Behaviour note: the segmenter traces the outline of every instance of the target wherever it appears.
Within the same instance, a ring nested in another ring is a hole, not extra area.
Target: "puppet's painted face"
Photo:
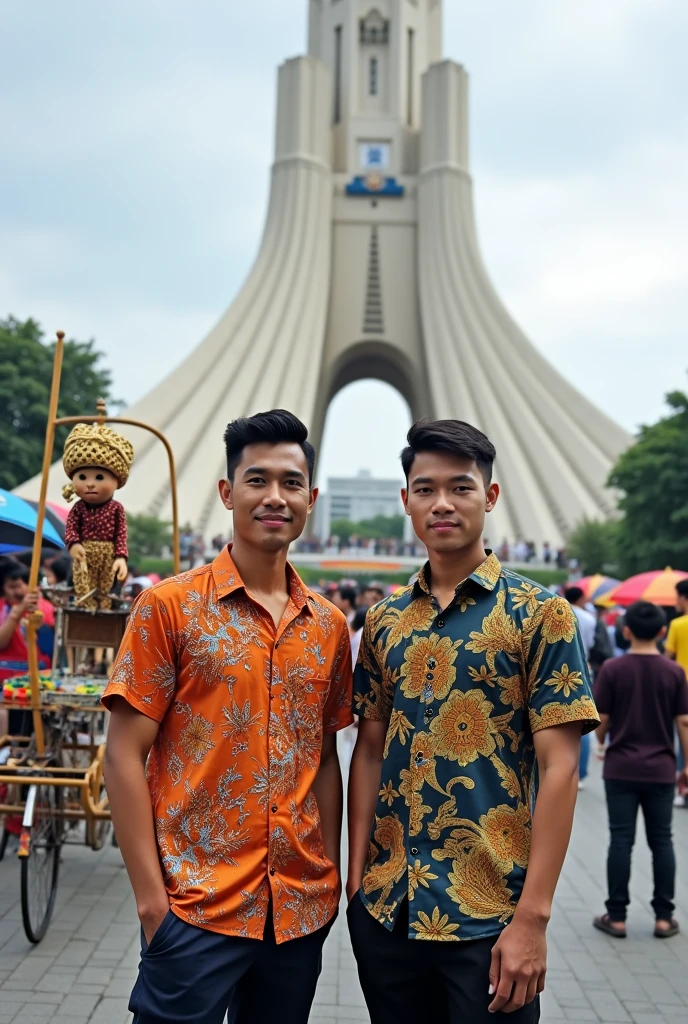
[[[118,486],[118,480],[109,470],[98,467],[82,467],[75,472],[72,478],[72,485],[78,498],[89,504],[102,504],[111,499]]]

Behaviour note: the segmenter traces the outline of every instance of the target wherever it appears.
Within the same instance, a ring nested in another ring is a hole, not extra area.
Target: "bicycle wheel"
[[[21,871],[21,902],[22,916],[25,933],[30,942],[38,944],[45,935],[53,912],[57,890],[62,840],[61,791],[59,787],[44,785],[29,786],[20,847]],[[28,852],[24,850],[28,835]]]
[[[2,831],[0,835],[0,862],[4,858],[10,834],[3,824]]]

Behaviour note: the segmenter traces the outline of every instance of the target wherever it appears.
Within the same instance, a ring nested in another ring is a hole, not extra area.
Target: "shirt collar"
[[[487,592],[493,592],[498,582],[502,571],[501,562],[492,551],[487,550],[485,559],[469,577],[457,585],[455,592],[459,591],[469,579],[474,582]],[[430,563],[426,562],[419,572],[415,587],[426,594],[431,594],[430,583]]]
[[[227,544],[212,562],[212,572],[218,599],[228,597],[236,591],[241,589],[245,590],[245,586],[231,555],[232,544]],[[312,612],[311,604],[314,600],[314,595],[305,585],[291,564],[287,561],[287,575],[290,599],[299,611]]]

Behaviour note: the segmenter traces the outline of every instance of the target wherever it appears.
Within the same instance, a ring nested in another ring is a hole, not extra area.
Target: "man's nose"
[[[432,508],[433,513],[440,513],[442,514],[454,511],[454,507],[448,494],[440,490],[436,495]]]
[[[268,493],[264,496],[263,503],[272,506],[283,506],[287,504],[281,493],[279,483],[276,481],[269,486]]]

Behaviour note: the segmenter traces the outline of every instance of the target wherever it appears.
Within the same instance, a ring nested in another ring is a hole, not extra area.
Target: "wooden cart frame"
[[[11,748],[10,762],[0,765],[0,785],[8,795],[0,805],[0,815],[22,815],[22,823],[18,852],[21,863],[21,898],[24,929],[30,941],[39,942],[49,927],[57,890],[61,850],[69,823],[85,822],[85,844],[96,850],[103,846],[111,818],[103,780],[104,743],[96,741],[95,720],[104,713],[100,704],[66,700],[41,693],[36,635],[42,619],[40,612],[29,617],[27,633],[30,702],[0,702],[2,708],[32,712],[33,736],[27,737],[0,736],[0,751]],[[108,417],[104,400],[99,400],[96,415],[57,417],[64,347],[64,332],[57,333],[38,511],[28,589],[37,592],[50,467],[52,463],[56,428],[77,423],[119,424],[133,426],[150,432],[161,441],[168,455],[171,492],[174,573],[180,573],[180,542],[175,461],[171,446],[163,433],[145,422],[125,417]],[[69,739],[69,715],[80,714],[91,721],[89,741]],[[111,612],[80,613],[104,624],[103,636],[114,636],[119,627],[102,619]],[[7,831],[0,833],[0,859],[5,852]],[[72,766],[63,764],[71,758]],[[101,642],[92,646],[109,646]]]

